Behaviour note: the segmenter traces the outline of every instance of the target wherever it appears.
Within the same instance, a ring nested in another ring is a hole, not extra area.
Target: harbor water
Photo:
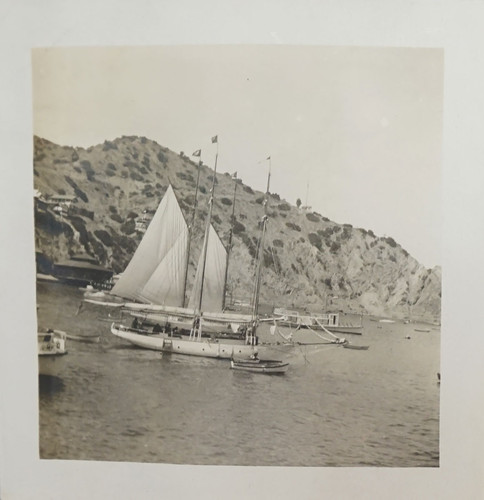
[[[341,334],[355,344],[370,345],[369,350],[353,350],[331,345],[284,346],[282,336],[271,334],[268,324],[261,328],[261,341],[273,343],[271,347],[261,346],[261,356],[288,360],[291,366],[285,375],[269,375],[232,371],[228,361],[167,354],[134,347],[110,333],[109,310],[87,304],[80,309],[83,293],[76,288],[54,283],[38,283],[37,292],[39,326],[63,330],[72,335],[100,335],[92,342],[67,340],[68,352],[60,379],[39,377],[39,422],[40,456],[44,459],[94,460],[213,465],[439,467],[439,390],[440,330],[435,326],[381,322],[364,317],[363,336]],[[321,342],[316,334],[307,330],[292,331],[294,340],[306,343]]]

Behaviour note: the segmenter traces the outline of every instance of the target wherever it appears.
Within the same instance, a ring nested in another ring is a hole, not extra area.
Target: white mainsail
[[[204,242],[204,249],[206,247],[206,256],[202,250],[200,257],[193,287],[189,302],[188,307],[192,309],[198,309],[200,302],[200,296],[202,293],[201,311],[221,312],[223,308],[223,304],[225,273],[227,261],[227,251],[211,223],[207,234],[208,241]],[[202,285],[202,274],[203,276],[203,288]],[[206,259],[204,267],[204,259]]]
[[[188,228],[172,187],[170,184],[141,242],[126,269],[110,293],[129,299],[160,304],[175,305],[183,305],[184,270],[187,263],[187,248]],[[158,283],[153,280],[153,275],[157,276]]]
[[[187,264],[187,232],[183,231],[167,254],[155,270],[139,294],[140,300],[155,304],[161,304],[167,306],[183,306],[185,293],[184,284],[185,269]]]

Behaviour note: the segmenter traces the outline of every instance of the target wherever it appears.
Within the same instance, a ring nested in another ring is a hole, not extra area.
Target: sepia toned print
[[[442,51],[433,49],[226,46],[220,47],[41,49],[33,50],[35,233],[36,246],[39,386],[39,452],[42,459],[98,460],[210,465],[439,467],[439,422],[441,281],[440,256],[440,184],[442,117]]]

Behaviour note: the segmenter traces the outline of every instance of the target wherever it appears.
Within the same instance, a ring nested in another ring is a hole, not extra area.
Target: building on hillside
[[[56,278],[68,284],[79,286],[91,285],[101,283],[111,279],[113,275],[113,271],[107,269],[99,264],[96,259],[86,254],[73,255],[71,258],[54,264],[53,268],[53,272]]]

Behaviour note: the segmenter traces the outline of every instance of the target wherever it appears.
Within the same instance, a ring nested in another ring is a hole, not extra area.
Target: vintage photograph
[[[32,49],[34,203],[39,397],[39,457],[49,459],[196,465],[322,467],[440,467],[441,231],[441,196],[444,60],[442,49],[424,48],[261,45],[176,46],[142,47],[61,47]]]

